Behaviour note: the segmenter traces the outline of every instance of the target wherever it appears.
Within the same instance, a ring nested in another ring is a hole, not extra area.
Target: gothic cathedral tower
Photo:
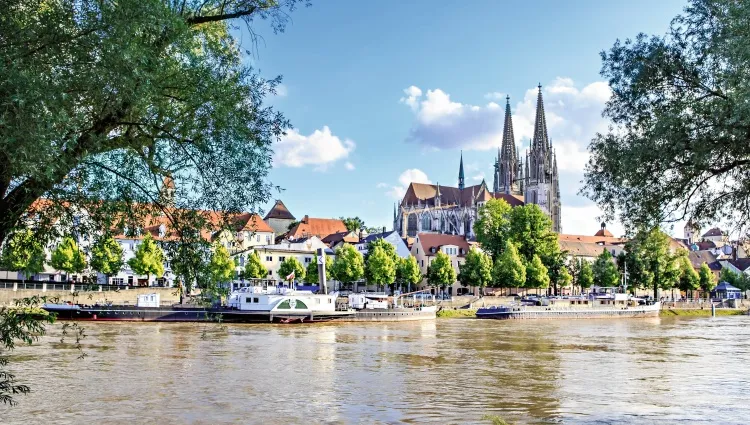
[[[493,192],[498,193],[502,193],[514,195],[522,195],[522,169],[521,164],[518,158],[513,129],[510,105],[509,102],[509,96],[506,96],[506,107],[502,143],[498,153],[498,157],[495,162],[494,167]]]
[[[524,195],[525,202],[539,205],[549,215],[552,220],[554,232],[561,233],[561,209],[558,172],[556,156],[548,136],[541,87],[540,83],[538,94],[534,132],[529,152],[527,152],[525,176],[526,181]]]

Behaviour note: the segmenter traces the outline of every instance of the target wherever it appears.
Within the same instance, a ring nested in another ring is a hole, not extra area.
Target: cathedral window
[[[431,230],[431,218],[429,214],[424,214],[422,217],[422,221],[421,226],[422,230],[427,230],[427,231]]]
[[[408,216],[407,223],[407,232],[408,236],[416,236],[417,232],[417,218],[416,214],[411,214]]]

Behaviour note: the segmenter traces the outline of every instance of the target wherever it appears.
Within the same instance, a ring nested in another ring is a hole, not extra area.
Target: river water
[[[558,321],[504,321],[457,319],[404,323],[296,325],[228,325],[224,330],[213,324],[87,323],[83,349],[89,356],[78,361],[78,352],[67,342],[60,344],[60,325],[53,326],[38,345],[16,349],[11,359],[11,370],[32,387],[32,394],[18,397],[18,407],[0,407],[0,424],[302,424],[491,423],[482,417],[491,413],[517,424],[545,423],[622,424],[628,423],[743,424],[750,422],[750,317]]]

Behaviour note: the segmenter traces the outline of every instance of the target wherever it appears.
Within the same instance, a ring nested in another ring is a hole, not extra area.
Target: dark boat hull
[[[216,321],[236,323],[301,323],[322,322],[347,318],[355,314],[352,312],[335,312],[322,314],[298,313],[291,312],[287,313],[256,312],[244,311],[222,308],[205,309],[201,308],[151,307],[136,307],[118,306],[96,307],[58,306],[45,305],[43,308],[48,312],[56,314],[59,320],[93,321],[144,321],[167,322],[197,322]]]

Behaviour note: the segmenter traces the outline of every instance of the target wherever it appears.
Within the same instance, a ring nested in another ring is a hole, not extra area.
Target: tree
[[[749,280],[747,276],[743,273],[737,273],[726,267],[722,269],[720,274],[719,281],[724,281],[744,291],[750,288]]]
[[[498,258],[503,251],[507,240],[510,226],[510,217],[511,207],[507,202],[501,199],[489,199],[486,204],[478,209],[477,216],[473,229],[477,240],[481,245],[482,249],[489,254],[493,262],[496,262]]]
[[[542,262],[540,256],[535,255],[531,262],[527,263],[526,268],[526,283],[525,287],[530,288],[548,288],[549,286],[550,280],[547,269]]]
[[[234,261],[230,256],[226,248],[222,245],[216,244],[209,263],[208,268],[211,277],[211,281],[214,285],[229,282],[234,277],[236,265]]]
[[[567,269],[566,260],[567,262],[568,251],[559,251],[559,246],[555,247],[550,254],[549,252],[546,257],[541,260],[548,268],[548,273],[550,277],[550,282],[553,288],[553,294],[558,296],[558,287],[565,287],[569,285],[571,276]]]
[[[750,96],[747,84],[750,79],[750,69],[746,65],[750,57],[750,34],[747,30],[750,3],[743,1],[719,0],[691,0],[684,13],[674,19],[666,36],[647,36],[641,33],[633,40],[617,41],[609,51],[602,53],[602,75],[608,79],[612,94],[603,114],[613,122],[610,132],[596,136],[589,146],[590,157],[585,174],[583,192],[598,203],[610,218],[618,211],[622,221],[632,228],[656,226],[666,220],[692,219],[699,222],[711,222],[728,217],[739,225],[750,221],[750,209],[736,207],[750,203],[750,189],[745,178],[750,172],[750,151],[747,147],[750,116],[746,111]]]
[[[309,284],[319,284],[319,278],[317,261],[313,261],[308,264],[306,270],[305,277],[304,281]],[[326,279],[327,281],[331,279],[332,274],[331,270],[333,266],[333,261],[331,257],[324,255],[325,259],[324,261],[325,263]]]
[[[391,260],[393,262],[394,266],[398,264],[400,258],[397,253],[395,246],[387,241],[383,238],[378,238],[367,243],[367,252],[364,256],[363,260],[365,265],[364,277],[367,282],[374,283],[373,278],[369,274],[369,270],[367,266],[370,256],[375,249],[376,248],[381,248]],[[389,282],[393,284],[393,281]]]
[[[53,268],[66,272],[69,275],[75,273],[81,273],[86,267],[86,260],[84,255],[72,237],[65,237],[52,253],[50,263]]]
[[[395,282],[396,272],[396,263],[391,255],[381,246],[375,246],[372,251],[368,251],[368,255],[365,264],[366,274],[368,283],[378,285],[390,285]]]
[[[626,243],[625,248],[628,256],[631,260],[628,264],[628,272],[634,281],[644,288],[653,287],[654,291],[654,299],[658,299],[658,289],[671,289],[675,282],[677,270],[674,266],[675,262],[669,248],[669,237],[657,227],[647,231],[639,231],[636,236]]]
[[[55,221],[47,218],[86,206],[91,222],[119,216],[100,213],[111,207],[126,215],[139,215],[140,209],[155,205],[157,210],[168,211],[168,205],[235,212],[268,198],[272,187],[266,180],[271,164],[271,145],[291,126],[282,115],[263,105],[264,97],[274,93],[281,79],[265,80],[247,66],[233,28],[241,21],[248,26],[262,19],[270,20],[275,31],[282,31],[298,1],[206,0],[202,1],[124,0],[114,2],[87,0],[8,0],[3,7],[14,12],[0,22],[3,39],[0,50],[0,103],[5,105],[0,114],[0,240],[4,242],[13,228],[28,214],[35,202],[44,196],[43,207],[32,212],[50,229]],[[180,183],[173,196],[162,196],[160,181],[169,175]]]
[[[701,266],[699,272],[699,285],[701,289],[705,293],[707,298],[710,296],[710,292],[715,285],[715,278],[713,274],[708,265],[704,262]]]
[[[164,271],[164,256],[163,252],[153,239],[150,233],[147,232],[141,243],[137,246],[134,257],[129,260],[128,264],[137,275],[147,275],[147,284],[150,284],[150,277],[152,274],[159,277],[163,275]]]
[[[108,234],[97,239],[91,249],[90,258],[90,264],[92,269],[106,276],[106,283],[109,283],[110,276],[118,273],[122,268],[124,264],[122,247]]]
[[[678,287],[681,291],[685,292],[686,296],[693,291],[700,288],[700,278],[698,272],[696,272],[688,256],[687,250],[683,250],[678,254],[677,258],[679,270]]]
[[[332,270],[332,277],[336,280],[344,284],[349,284],[361,280],[364,275],[364,263],[363,256],[351,245],[345,244],[336,250],[336,257],[333,263]]]
[[[616,266],[613,261],[613,258],[607,249],[603,249],[602,252],[595,261],[592,269],[593,273],[594,281],[599,287],[613,287],[618,285],[619,281],[619,274]]]
[[[523,262],[514,243],[506,240],[506,246],[503,252],[495,263],[493,269],[493,278],[494,286],[499,287],[514,287],[519,288],[525,286],[526,282],[526,267]]]
[[[281,263],[279,269],[278,273],[281,278],[284,279],[291,274],[294,273],[294,280],[304,281],[305,275],[305,270],[301,263],[293,256],[289,256]]]
[[[243,273],[243,277],[246,279],[260,279],[264,278],[268,276],[268,271],[266,267],[262,264],[259,253],[256,251],[254,251],[248,255],[245,263],[245,267]]]
[[[547,268],[550,268],[556,259],[559,252],[559,246],[556,233],[552,232],[552,222],[548,215],[536,204],[529,204],[522,206],[513,208],[510,213],[510,237],[517,247],[520,255],[527,263],[532,261],[535,255],[539,256]]]
[[[558,285],[562,288],[570,287],[573,281],[573,275],[569,272],[568,267],[563,267],[560,271],[558,281],[557,279],[556,285]]]
[[[396,279],[399,284],[407,286],[407,292],[411,292],[411,285],[415,285],[422,281],[423,277],[420,269],[415,257],[410,256],[406,258],[400,258],[399,261],[396,274]]]
[[[582,260],[580,264],[580,268],[578,277],[577,281],[582,290],[590,288],[594,283],[594,278],[593,271],[591,265],[588,261]]]
[[[364,221],[358,217],[350,217],[348,218],[340,217],[341,222],[342,221],[349,232],[355,232],[360,230],[360,229],[364,230],[366,227]]]
[[[458,280],[465,286],[478,287],[483,292],[485,287],[492,282],[492,276],[493,266],[492,261],[488,255],[481,251],[472,247],[466,255],[464,263],[459,266]]]
[[[449,256],[441,251],[438,251],[435,257],[430,264],[427,271],[427,281],[431,284],[442,288],[453,284],[456,280],[456,273],[451,263],[451,260]]]
[[[23,282],[28,275],[33,275],[42,271],[44,267],[45,255],[44,247],[40,241],[36,238],[31,230],[25,229],[13,233],[3,246],[2,257],[2,267],[7,270],[17,271],[21,273]]]

